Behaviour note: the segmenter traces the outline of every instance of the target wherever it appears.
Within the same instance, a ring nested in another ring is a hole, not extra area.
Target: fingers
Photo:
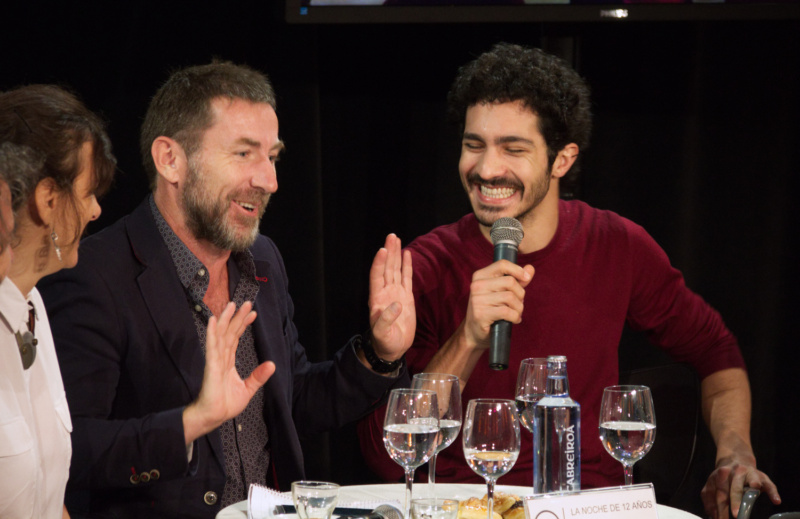
[[[385,330],[389,329],[402,312],[402,305],[398,302],[393,302],[383,310],[374,326],[373,335],[377,337],[383,337]]]
[[[477,319],[494,321],[500,319],[515,323],[521,322],[521,314],[524,306],[525,288],[533,276],[533,267],[528,265],[523,268],[506,261],[500,261],[475,273],[470,288],[470,297]]]
[[[402,269],[402,285],[406,290],[411,291],[412,289],[413,269],[412,266],[412,257],[410,251],[407,250],[403,252]]]
[[[742,470],[734,470],[730,485],[729,503],[731,511],[733,515],[738,515],[739,509],[741,505],[744,489],[745,478],[747,474],[746,469],[742,468]]]
[[[272,361],[267,361],[258,366],[244,382],[251,394],[254,394],[259,388],[265,384],[270,377],[274,374],[276,367]]]
[[[386,239],[384,247],[387,251],[387,257],[386,266],[384,274],[385,285],[398,284],[401,282],[401,250],[399,238],[393,234],[389,234]]]
[[[410,257],[410,252],[403,253],[401,245],[401,241],[395,234],[389,234],[386,239],[384,246],[377,252],[372,264],[370,271],[370,285],[375,289],[379,289],[386,286],[403,283],[406,273],[410,274],[410,260],[408,260],[408,265],[406,265],[406,259]]]

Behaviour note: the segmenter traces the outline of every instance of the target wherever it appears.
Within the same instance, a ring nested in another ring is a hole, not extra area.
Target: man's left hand
[[[413,341],[416,325],[416,316],[414,298],[412,290],[412,263],[410,251],[402,251],[400,238],[391,233],[386,239],[384,247],[379,250],[375,257],[370,272],[370,295],[369,299],[370,323],[373,339],[373,348],[379,357],[390,362],[402,357]]]
[[[702,490],[701,495],[706,513],[713,519],[727,519],[732,515],[738,515],[745,487],[755,488],[766,494],[775,505],[780,504],[781,500],[776,486],[767,475],[757,469],[754,460],[733,455],[718,460],[716,468],[711,474]]]

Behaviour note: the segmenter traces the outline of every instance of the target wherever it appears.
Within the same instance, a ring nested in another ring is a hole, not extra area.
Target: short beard
[[[264,203],[259,204],[260,210],[257,221],[247,233],[237,233],[236,227],[230,223],[227,213],[230,203],[230,197],[223,199],[215,199],[213,193],[207,191],[204,187],[204,173],[201,165],[190,159],[186,183],[181,197],[186,220],[187,227],[197,240],[206,240],[219,249],[240,252],[249,248],[255,241],[259,233],[259,223],[270,197],[261,190],[252,190],[259,193],[249,193],[250,198],[257,196],[262,199]],[[231,196],[238,194],[234,192]]]
[[[522,193],[522,207],[512,217],[522,222],[539,205],[549,192],[552,173],[552,168],[548,168],[547,174],[538,182],[532,185],[530,192],[526,191],[525,186],[518,181],[503,178],[493,179],[489,181],[483,181],[477,173],[469,173],[466,178],[467,188],[475,184],[496,187],[511,187]],[[473,207],[473,212],[479,224],[490,228],[500,217],[499,213],[504,209],[491,206],[481,206],[477,208]]]

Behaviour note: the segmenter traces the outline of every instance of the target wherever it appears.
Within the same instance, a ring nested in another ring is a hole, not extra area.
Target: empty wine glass
[[[486,480],[487,488],[487,519],[492,519],[494,486],[497,479],[508,472],[516,462],[520,448],[520,432],[518,415],[514,401],[498,399],[475,399],[468,402],[462,439],[465,458],[471,469]]]
[[[622,385],[624,386],[611,386],[604,389],[599,418],[599,436],[608,453],[623,464],[625,476],[625,485],[633,485],[633,465],[650,451],[655,439],[656,423],[651,390],[645,386]]]
[[[533,433],[533,420],[537,402],[546,396],[547,376],[547,358],[527,358],[521,362],[518,375],[515,399],[521,425],[531,433]],[[539,443],[533,440],[533,450],[534,461],[539,455]],[[537,480],[536,476],[537,464],[533,462],[533,468],[534,472],[533,481]]]
[[[391,458],[404,468],[406,485],[404,509],[404,517],[409,518],[414,472],[417,467],[427,462],[435,451],[437,438],[439,431],[439,414],[436,391],[424,389],[395,389],[390,392],[384,424],[384,444]]]
[[[428,389],[436,392],[439,410],[439,426],[440,432],[437,438],[437,445],[429,463],[429,494],[435,498],[435,475],[437,454],[452,444],[461,428],[462,416],[461,396],[459,378],[453,374],[433,373],[421,373],[414,375],[411,388]]]

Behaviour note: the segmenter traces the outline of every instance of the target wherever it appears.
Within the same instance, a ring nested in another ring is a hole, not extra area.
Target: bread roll
[[[525,513],[524,504],[521,499],[517,499],[515,503],[507,510],[502,514],[503,519],[525,519]]]
[[[511,494],[500,492],[494,492],[493,497],[493,511],[502,515],[514,505],[519,499],[519,497]],[[480,500],[484,507],[488,507],[488,493]]]
[[[486,502],[474,497],[473,497],[459,503],[458,519],[487,519],[488,510]],[[493,519],[502,519],[502,516],[495,510],[493,510]]]

